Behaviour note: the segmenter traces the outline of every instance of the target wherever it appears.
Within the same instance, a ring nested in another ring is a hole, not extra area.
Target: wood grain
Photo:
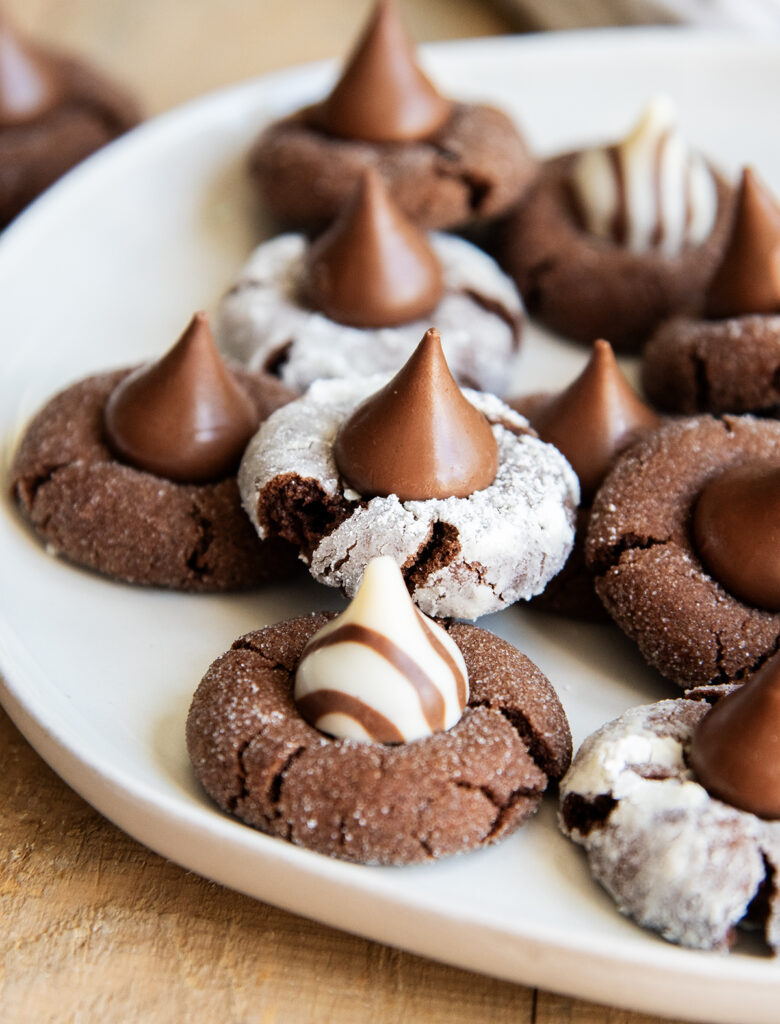
[[[109,1024],[190,1022],[245,1024],[366,1024],[446,1024],[655,1024],[656,1019],[582,1003],[449,968],[320,926],[211,884],[149,852],[98,815],[51,772],[0,711],[0,836],[2,929],[0,967],[0,1019],[5,1024]],[[213,88],[292,63],[343,53],[369,6],[364,0],[4,0],[7,12],[34,35],[85,54],[136,89],[151,114]],[[400,5],[417,39],[491,34],[507,30],[510,24],[493,9],[474,0],[407,0]]]
[[[212,884],[148,851],[92,810],[46,766],[0,710],[0,775],[4,800],[0,812],[0,902],[3,924],[0,942],[0,1018],[4,1024],[95,1024],[226,1022],[233,1024],[364,1024],[368,1020],[386,1024],[655,1024],[651,1018],[570,1000],[447,967],[319,925]]]

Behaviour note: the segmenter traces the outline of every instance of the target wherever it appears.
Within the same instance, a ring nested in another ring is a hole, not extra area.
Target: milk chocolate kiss
[[[367,172],[339,218],[308,250],[301,285],[303,299],[334,321],[356,327],[377,327],[394,326],[427,316],[438,306],[444,287],[441,266],[425,234],[417,229],[392,202],[379,173],[372,170]]]
[[[729,592],[756,606],[775,612],[780,612],[780,464],[755,462],[728,468],[705,485],[696,504],[693,521],[695,542],[704,566]]]
[[[249,439],[257,428],[257,414],[253,404],[231,375],[220,358],[205,313],[195,313],[189,326],[174,347],[158,362],[141,367],[124,379],[110,395],[105,411],[105,429],[109,446],[119,458],[136,467],[177,482],[200,484],[223,478],[234,470]]]
[[[719,701],[700,722],[692,737],[689,762],[698,780],[710,794],[740,809],[768,819],[780,819],[780,655],[776,654],[744,685]]]
[[[428,330],[410,359],[387,385],[363,402],[343,424],[334,443],[334,455],[339,469],[349,486],[365,497],[396,495],[402,501],[465,496],[489,486],[495,478],[498,467],[498,449],[491,427],[486,418],[463,395],[451,375],[442,350],[439,332],[434,328]]]
[[[579,478],[583,497],[590,497],[598,488],[615,456],[635,440],[640,433],[655,429],[662,421],[634,392],[617,364],[610,344],[602,339],[594,343],[591,357],[583,372],[564,390],[532,414],[531,422],[543,440],[556,446],[568,459]]]
[[[378,143],[411,141],[427,138],[439,130],[450,116],[451,103],[441,96],[417,64],[415,51],[394,4],[388,0],[380,0],[375,7],[369,22],[348,60],[340,79],[329,96],[310,110],[309,119],[311,123],[335,136]]]
[[[26,44],[13,30],[6,17],[0,13],[0,127],[7,128],[17,126],[33,120],[54,107],[61,98],[61,86],[55,63]]]
[[[710,317],[719,318],[752,314],[768,314],[780,312],[780,207],[772,195],[758,180],[750,168],[744,168],[737,196],[735,216],[723,258],[709,286],[706,301],[706,312]]]

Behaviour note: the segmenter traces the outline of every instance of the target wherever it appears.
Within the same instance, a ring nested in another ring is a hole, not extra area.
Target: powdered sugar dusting
[[[414,562],[440,523],[455,530],[460,550],[449,563],[432,571],[413,588],[413,596],[425,614],[474,618],[539,593],[564,564],[573,543],[574,515],[579,495],[577,478],[559,451],[528,433],[528,422],[493,396],[465,390],[464,395],[491,420],[499,451],[499,471],[492,485],[465,498],[401,502],[393,495],[356,503],[353,513],[313,549],[310,568],[315,578],[353,595],[370,558],[386,553],[405,568]],[[250,444],[238,475],[244,505],[257,526],[257,497],[275,477],[289,474],[317,480],[324,494],[344,493],[331,448],[339,427],[358,403],[381,387],[386,378],[373,378],[361,381],[323,381],[315,383],[305,397],[286,406],[270,417]]]
[[[429,326],[435,325],[441,332],[445,356],[456,380],[493,392],[504,393],[509,385],[516,346],[516,330],[508,321],[473,297],[472,293],[502,308],[508,317],[520,322],[523,309],[515,286],[486,253],[462,239],[437,233],[430,238],[441,263],[446,294],[429,318],[392,328],[360,329],[339,324],[300,304],[297,295],[306,243],[303,234],[285,234],[258,246],[220,305],[217,333],[221,349],[252,369],[261,369],[283,353],[278,372],[284,383],[301,392],[318,378],[350,378],[397,371],[408,358]]]
[[[685,751],[694,728],[710,707],[706,702],[680,699],[634,708],[588,737],[561,784],[561,828],[576,842],[584,846],[594,875],[615,899],[621,911],[676,943],[702,949],[727,948],[733,928],[741,921],[766,874],[765,862],[780,868],[780,822],[767,822],[712,798],[696,780],[686,763]],[[769,942],[780,952],[780,924],[777,908],[767,928]]]

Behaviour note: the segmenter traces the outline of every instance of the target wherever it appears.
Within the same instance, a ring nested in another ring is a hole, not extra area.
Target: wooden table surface
[[[148,851],[93,811],[46,766],[0,710],[0,795],[2,955],[0,962],[0,1018],[5,1024],[59,1022],[78,1024],[164,1024],[193,1021],[239,1024],[356,1024],[368,1021],[437,1024],[652,1024],[658,1019],[596,1006],[453,969],[321,926],[214,885]],[[43,38],[85,54],[136,89],[150,115],[216,87],[289,64],[343,53],[368,9],[369,0],[5,0],[4,7],[19,24]],[[513,28],[494,8],[477,0],[401,0],[407,23],[418,40],[502,33]]]

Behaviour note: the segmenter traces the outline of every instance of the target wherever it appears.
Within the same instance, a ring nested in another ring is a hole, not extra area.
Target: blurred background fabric
[[[665,24],[679,24],[778,32],[780,28],[780,0],[494,0],[501,9],[517,20],[518,28],[525,30],[562,29],[616,25]]]

